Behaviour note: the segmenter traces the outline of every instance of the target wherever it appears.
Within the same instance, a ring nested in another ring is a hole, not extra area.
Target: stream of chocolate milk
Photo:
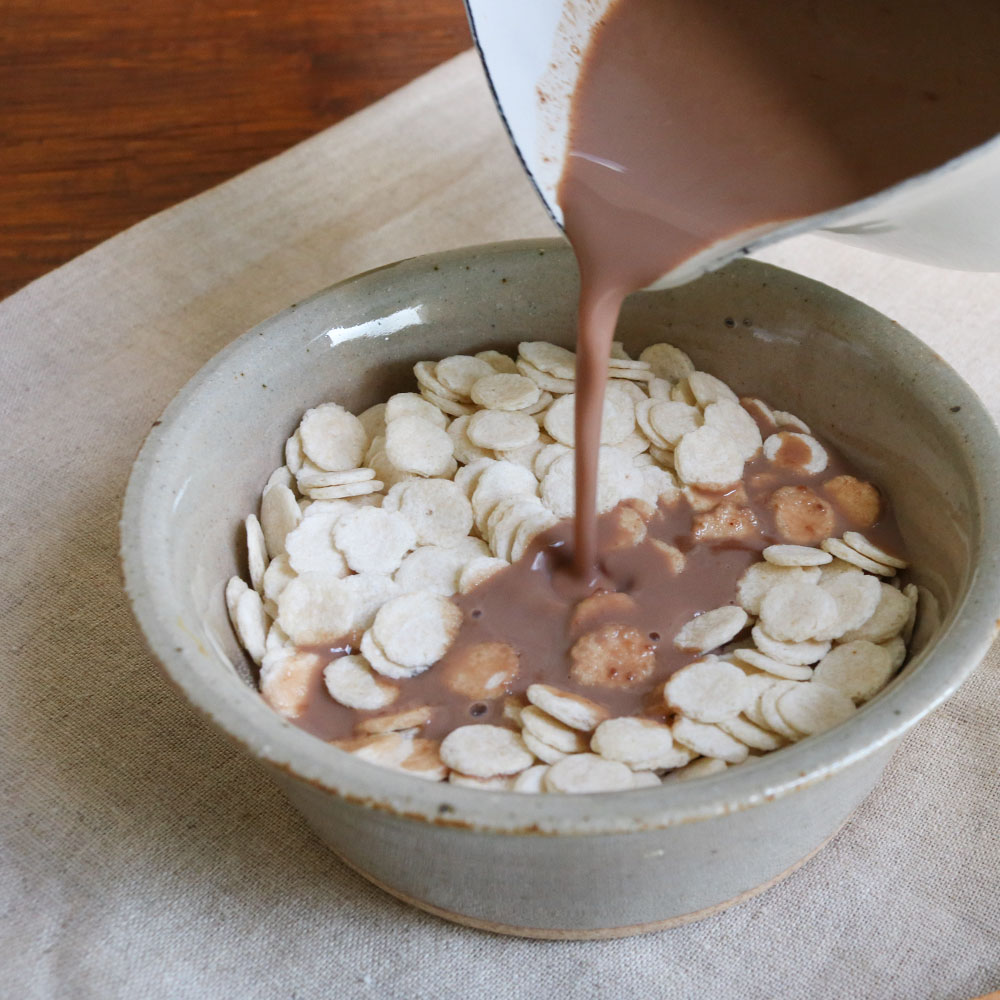
[[[597,566],[596,469],[606,368],[619,308],[626,295],[649,284],[725,238],[751,230],[761,232],[856,201],[940,164],[1000,133],[1000,2],[996,0],[908,0],[901,2],[855,0],[617,0],[594,31],[572,101],[569,153],[557,196],[581,272],[576,401],[576,506],[575,563],[578,571],[592,577]]]

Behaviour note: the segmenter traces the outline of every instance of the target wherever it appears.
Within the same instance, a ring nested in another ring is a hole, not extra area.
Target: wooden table
[[[343,118],[469,46],[470,38],[461,0],[177,0],[131,3],[96,0],[3,0],[0,61],[0,298],[142,218],[218,183]]]

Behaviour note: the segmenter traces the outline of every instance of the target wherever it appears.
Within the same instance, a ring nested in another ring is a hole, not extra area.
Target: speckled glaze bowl
[[[318,834],[345,862],[394,895],[448,918],[502,932],[558,939],[632,934],[694,919],[764,888],[806,860],[835,833],[872,789],[902,734],[953,692],[988,649],[1000,603],[1000,445],[995,427],[975,395],[937,355],[891,320],[829,287],[770,266],[743,260],[680,289],[636,294],[626,304],[618,333],[631,351],[663,339],[688,350],[699,367],[803,417],[868,475],[889,489],[924,597],[915,655],[899,677],[841,727],[719,775],[665,787],[587,796],[529,796],[434,784],[377,768],[327,745],[283,720],[261,701],[227,620],[222,588],[229,575],[244,570],[238,529],[273,468],[282,463],[282,444],[305,408],[333,398],[356,411],[412,385],[411,366],[417,360],[541,339],[572,345],[577,277],[572,254],[560,241],[530,241],[479,247],[400,262],[343,282],[263,323],[226,348],[179,393],[145,443],[129,482],[122,521],[122,554],[127,591],[151,649],[179,690],[216,725],[262,761]]]

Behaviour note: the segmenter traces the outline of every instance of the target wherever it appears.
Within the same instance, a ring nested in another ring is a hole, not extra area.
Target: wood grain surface
[[[0,298],[146,216],[222,181],[353,113],[472,44],[461,0],[142,0],[0,0]]]

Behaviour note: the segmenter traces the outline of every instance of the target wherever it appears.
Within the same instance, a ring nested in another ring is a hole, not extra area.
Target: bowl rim
[[[572,252],[562,239],[529,239],[473,246],[401,260],[348,277],[262,322],[223,348],[184,385],[150,431],[133,465],[124,500],[120,526],[123,586],[150,651],[174,686],[219,729],[276,772],[352,803],[404,819],[495,834],[594,835],[653,830],[708,819],[751,808],[823,781],[890,744],[951,695],[978,664],[1000,627],[1000,545],[986,543],[1000,534],[1000,478],[1000,433],[976,393],[927,345],[876,310],[825,284],[773,265],[744,260],[728,266],[779,281],[793,280],[801,293],[892,327],[892,343],[871,343],[912,369],[933,363],[937,389],[962,409],[953,416],[967,443],[980,499],[978,537],[972,540],[981,558],[934,644],[915,658],[921,667],[859,709],[844,725],[743,766],[698,780],[657,788],[574,796],[534,796],[470,789],[445,783],[431,783],[372,765],[335,749],[283,719],[234,674],[227,678],[219,663],[157,597],[167,577],[142,526],[165,501],[164,484],[158,480],[159,459],[170,446],[171,434],[206,387],[258,338],[275,335],[294,318],[298,323],[310,305],[334,305],[345,289],[355,292],[386,281],[418,281],[433,270],[544,254],[563,266],[572,266]]]

